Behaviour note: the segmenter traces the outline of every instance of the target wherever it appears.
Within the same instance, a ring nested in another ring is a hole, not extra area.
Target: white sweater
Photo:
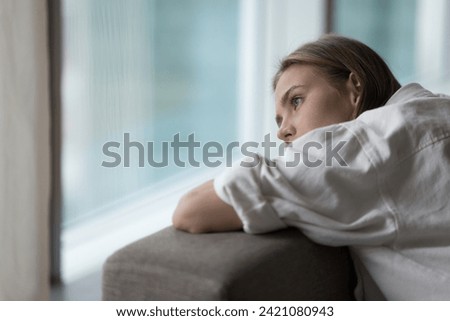
[[[355,294],[358,299],[375,300],[379,299],[398,300],[450,300],[450,97],[431,93],[417,84],[410,84],[398,90],[384,106],[364,113],[355,120],[317,129],[295,140],[285,156],[277,158],[275,167],[261,160],[254,167],[235,166],[224,171],[214,182],[215,191],[223,201],[233,206],[243,223],[244,231],[248,233],[263,233],[291,226],[299,228],[304,234],[317,243],[333,246],[350,246],[355,262],[359,281]],[[305,160],[294,166],[287,165],[294,155],[300,155]],[[340,155],[331,161],[327,155],[335,147]]]

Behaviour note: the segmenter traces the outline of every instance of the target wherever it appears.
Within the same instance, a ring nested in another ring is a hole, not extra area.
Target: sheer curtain
[[[0,146],[2,153],[0,160],[0,254],[1,258],[0,271],[0,300],[36,300],[47,299],[49,291],[48,273],[49,263],[48,240],[50,179],[49,108],[47,46],[47,2],[43,0],[0,0]]]

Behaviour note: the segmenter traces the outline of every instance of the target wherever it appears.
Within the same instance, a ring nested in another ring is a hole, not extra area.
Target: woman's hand
[[[177,229],[192,233],[220,232],[238,230],[242,229],[242,223],[233,208],[221,200],[217,195],[214,189],[212,180],[211,180],[193,189],[181,198],[175,210],[173,217],[173,226]]]

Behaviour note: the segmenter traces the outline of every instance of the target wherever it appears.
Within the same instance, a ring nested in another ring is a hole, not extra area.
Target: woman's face
[[[276,121],[279,128],[277,137],[286,142],[291,142],[295,139],[314,129],[325,126],[351,120],[356,108],[356,100],[350,86],[350,78],[340,91],[332,86],[322,73],[314,67],[309,65],[294,64],[284,71],[279,80],[275,89],[276,117]]]

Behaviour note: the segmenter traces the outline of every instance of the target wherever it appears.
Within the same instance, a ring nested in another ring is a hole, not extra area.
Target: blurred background
[[[433,91],[450,93],[450,64],[447,54],[450,50],[450,0],[444,0],[104,0],[50,0],[41,7],[47,10],[42,16],[47,19],[49,45],[50,101],[52,137],[51,198],[51,275],[56,284],[53,299],[99,299],[101,267],[105,259],[118,248],[169,225],[171,221],[171,214],[180,195],[191,187],[215,175],[221,168],[176,166],[172,163],[165,167],[139,166],[139,148],[131,148],[130,166],[104,167],[101,163],[112,159],[104,154],[103,145],[109,142],[121,143],[115,151],[123,156],[124,134],[145,146],[145,160],[150,157],[157,163],[163,158],[163,142],[171,142],[177,133],[185,142],[190,134],[195,134],[195,139],[203,144],[213,141],[225,146],[231,142],[262,141],[264,134],[275,132],[271,79],[281,58],[305,42],[317,39],[321,34],[332,32],[357,39],[369,45],[384,58],[401,83],[418,82]],[[147,142],[153,142],[153,149],[147,148]],[[186,150],[180,156],[187,160]]]

